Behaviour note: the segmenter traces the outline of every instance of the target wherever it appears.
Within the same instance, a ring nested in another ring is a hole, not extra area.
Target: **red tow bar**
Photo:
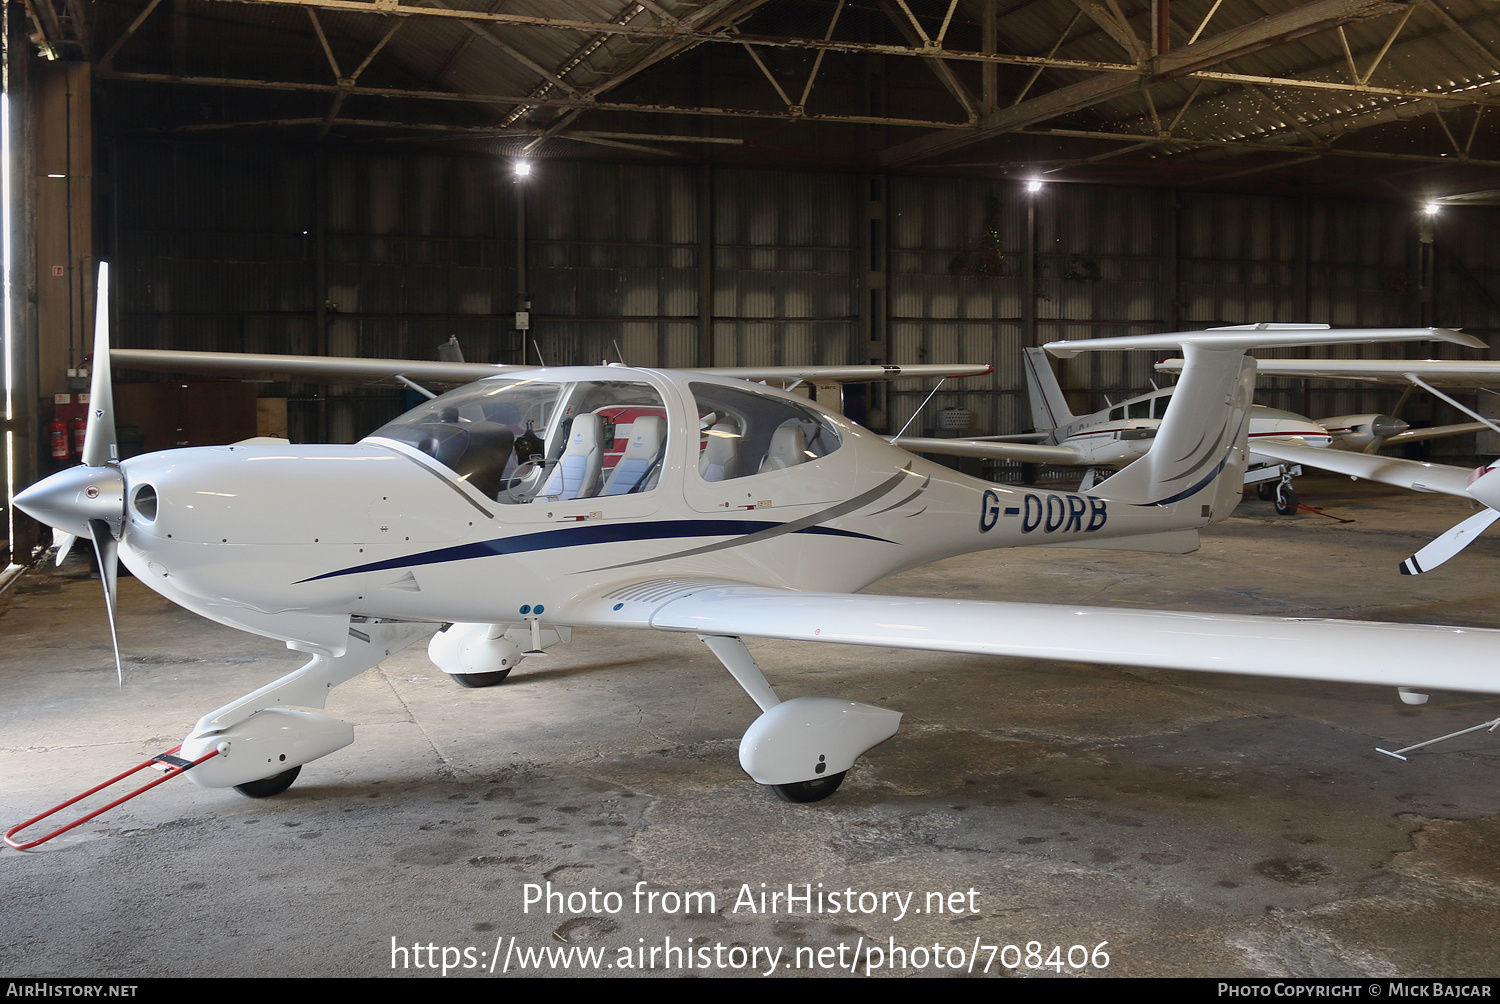
[[[19,850],[30,849],[74,828],[172,778],[177,776],[217,755],[219,750],[214,749],[196,760],[190,761],[174,756],[181,748],[181,744],[144,762],[10,829],[4,836],[5,844]],[[89,796],[98,792],[148,767],[154,767],[162,772],[162,776],[91,812],[39,838],[26,842],[19,842],[14,836],[20,832]]]

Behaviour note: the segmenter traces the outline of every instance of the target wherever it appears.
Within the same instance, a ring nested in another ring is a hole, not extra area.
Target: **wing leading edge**
[[[1421,492],[1445,494],[1472,499],[1467,487],[1472,470],[1449,466],[1335,449],[1312,447],[1270,439],[1256,442],[1255,453],[1286,463],[1306,466]]]
[[[467,383],[494,375],[535,371],[537,367],[457,361],[308,356],[179,350],[121,349],[111,349],[110,357],[119,368],[206,374],[275,374],[315,381],[373,381],[401,376],[444,383]],[[733,367],[700,369],[693,372],[778,384],[809,383],[848,383],[916,378],[957,378],[988,375],[995,370],[991,364],[878,364],[874,365]]]
[[[818,594],[723,582],[657,581],[617,590],[576,610],[583,623],[641,626],[713,636],[743,636],[1208,672],[1394,686],[1500,693],[1500,630],[1318,619],[1295,619],[1148,610],[854,594]]]

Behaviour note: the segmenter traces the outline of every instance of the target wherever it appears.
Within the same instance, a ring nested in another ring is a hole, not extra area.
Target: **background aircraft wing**
[[[1481,432],[1489,428],[1483,423],[1475,422],[1417,428],[1386,437],[1380,443],[1382,448],[1435,439]]]
[[[178,350],[112,349],[109,356],[116,367],[151,371],[204,374],[268,374],[319,382],[372,381],[403,376],[416,380],[462,384],[503,373],[533,370],[537,367],[454,361],[307,356]],[[984,376],[994,371],[990,364],[919,364],[907,365],[725,367],[696,370],[706,374],[786,385],[797,383],[847,383],[916,378]]]
[[[1314,619],[1295,619],[1025,603],[802,592],[726,582],[663,579],[623,586],[582,602],[561,613],[561,619],[578,624],[643,627],[713,636],[742,636],[1264,676],[1500,693],[1500,630]]]
[[[1030,463],[1064,465],[1076,465],[1084,463],[1077,450],[1065,446],[1052,446],[1029,443],[1017,443],[967,439],[938,439],[915,437],[898,437],[891,440],[893,444],[911,452],[958,456],[965,456]]]
[[[1373,383],[1409,384],[1408,373],[1434,386],[1457,388],[1500,387],[1500,360],[1435,360],[1305,359],[1257,359],[1258,376],[1343,380]],[[1181,373],[1182,359],[1168,359],[1156,365],[1158,372]]]
[[[1306,466],[1418,491],[1447,494],[1465,498],[1472,498],[1466,488],[1472,471],[1468,469],[1327,448],[1309,447],[1271,439],[1256,441],[1255,452],[1282,462]]]

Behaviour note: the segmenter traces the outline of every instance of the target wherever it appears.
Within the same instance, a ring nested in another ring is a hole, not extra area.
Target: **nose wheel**
[[[1295,492],[1290,485],[1283,482],[1277,485],[1274,506],[1276,513],[1284,516],[1294,514],[1298,508],[1298,500]]]
[[[495,686],[504,681],[510,673],[510,668],[493,672],[479,673],[449,674],[452,679],[463,688],[477,689]]]
[[[809,803],[819,801],[832,795],[839,787],[847,772],[839,772],[832,775],[807,781],[770,785],[781,799],[794,803]]]
[[[300,775],[301,765],[270,777],[234,786],[235,790],[248,797],[255,798],[271,797],[286,791]]]

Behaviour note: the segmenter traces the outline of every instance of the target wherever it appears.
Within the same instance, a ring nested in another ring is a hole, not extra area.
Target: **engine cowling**
[[[1333,438],[1335,448],[1350,450],[1362,450],[1374,443],[1409,430],[1408,423],[1392,416],[1375,413],[1365,413],[1330,417],[1319,421]]]

